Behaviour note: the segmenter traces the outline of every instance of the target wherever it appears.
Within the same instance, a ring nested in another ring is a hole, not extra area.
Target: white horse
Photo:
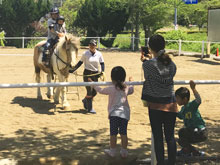
[[[73,66],[75,65],[79,47],[80,43],[80,38],[78,38],[70,34],[66,34],[65,36],[60,38],[59,41],[56,46],[50,60],[51,68],[49,68],[45,67],[42,63],[42,49],[40,49],[45,42],[46,41],[42,41],[35,46],[34,51],[34,62],[36,78],[36,82],[40,83],[41,81],[41,73],[40,75],[41,70],[47,73],[47,82],[51,82],[53,77],[55,73],[57,77],[59,82],[67,82],[68,80],[69,73],[69,69],[71,65]],[[54,103],[58,104],[59,100],[60,92],[62,93],[62,105],[63,109],[67,109],[70,105],[67,100],[66,93],[67,90],[66,87],[57,87],[55,91],[55,95],[53,97],[53,88],[48,86],[47,97],[51,99],[54,98]],[[40,88],[38,86],[37,91],[37,98],[42,100],[42,96]]]

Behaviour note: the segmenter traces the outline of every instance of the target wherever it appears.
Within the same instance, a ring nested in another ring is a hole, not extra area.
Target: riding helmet
[[[53,7],[50,11],[51,14],[59,14],[59,9],[57,7]]]
[[[95,39],[91,39],[89,43],[90,44],[97,46],[95,45],[97,45],[97,41]]]
[[[59,16],[57,19],[57,23],[59,20],[63,20],[65,23],[65,19],[64,16]]]

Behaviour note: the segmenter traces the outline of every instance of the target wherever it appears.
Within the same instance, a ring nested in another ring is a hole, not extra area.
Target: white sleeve
[[[99,61],[100,63],[104,63],[104,59],[101,52],[100,51],[100,56]]]
[[[86,53],[85,51],[82,55],[81,60],[79,61],[82,61],[85,65],[86,57]]]

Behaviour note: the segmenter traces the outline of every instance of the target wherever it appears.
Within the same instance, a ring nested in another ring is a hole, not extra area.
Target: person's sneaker
[[[181,156],[186,157],[192,156],[191,152],[184,151],[186,150],[183,148],[179,151],[177,151],[177,156]]]
[[[89,113],[96,114],[96,111],[93,109],[92,108],[89,112]]]
[[[86,99],[85,97],[82,101],[85,111],[86,110],[88,109]]]
[[[109,156],[111,157],[115,157],[116,151],[115,149],[104,149],[104,153]]]
[[[122,158],[126,158],[128,156],[128,152],[127,149],[123,149],[123,147],[120,151],[120,154]]]
[[[205,154],[205,152],[203,151],[193,151],[192,154],[194,156],[204,156]]]

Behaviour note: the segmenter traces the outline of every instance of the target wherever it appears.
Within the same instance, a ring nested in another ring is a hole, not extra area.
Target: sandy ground
[[[9,158],[19,160],[25,159],[30,160],[35,160],[35,164],[42,164],[49,162],[68,164],[118,164],[111,161],[104,155],[103,150],[109,146],[109,125],[107,115],[107,96],[98,94],[94,100],[94,107],[97,112],[95,115],[86,113],[83,108],[81,100],[85,95],[85,87],[78,87],[80,99],[74,94],[68,94],[68,99],[71,105],[70,109],[65,111],[60,109],[60,105],[57,105],[58,113],[52,113],[56,105],[43,94],[43,102],[36,99],[37,92],[36,88],[10,89],[0,89],[0,105],[1,109],[0,122],[0,159]],[[148,112],[146,108],[142,106],[141,98],[141,86],[135,86],[135,93],[128,97],[131,108],[131,119],[128,127],[129,147],[130,158],[126,161],[120,164],[130,163],[136,159],[150,158],[151,134],[151,130],[149,125]],[[197,85],[197,89],[201,95],[202,99],[202,104],[200,108],[201,113],[205,120],[209,131],[209,137],[208,141],[202,143],[197,146],[209,156],[213,156],[220,155],[220,115],[219,111],[220,103],[220,84],[216,85]],[[175,80],[220,80],[220,61],[215,61],[209,57],[202,60],[196,57],[182,56],[172,57],[178,68]],[[34,69],[32,60],[33,56],[0,56],[0,83],[34,83]],[[123,66],[126,70],[128,76],[132,76],[135,81],[141,81],[141,63],[139,59],[141,53],[137,52],[110,52],[102,51],[105,61],[107,81],[110,81],[110,72],[113,67],[119,65]],[[33,54],[33,49],[0,49],[0,54]],[[183,122],[177,119],[176,130],[176,135],[179,128],[183,126]],[[71,87],[68,91],[75,91],[77,87]],[[78,69],[78,73],[82,73],[83,67]],[[75,81],[72,74],[69,81]],[[118,149],[120,149],[120,138],[118,141]],[[78,81],[82,82],[82,77],[78,77]],[[46,88],[42,88],[44,94],[46,93]],[[120,161],[119,155],[115,160]],[[176,85],[175,89],[181,86]],[[80,53],[85,51],[81,49]],[[45,76],[44,82],[47,80]],[[29,162],[28,164],[34,164]]]

